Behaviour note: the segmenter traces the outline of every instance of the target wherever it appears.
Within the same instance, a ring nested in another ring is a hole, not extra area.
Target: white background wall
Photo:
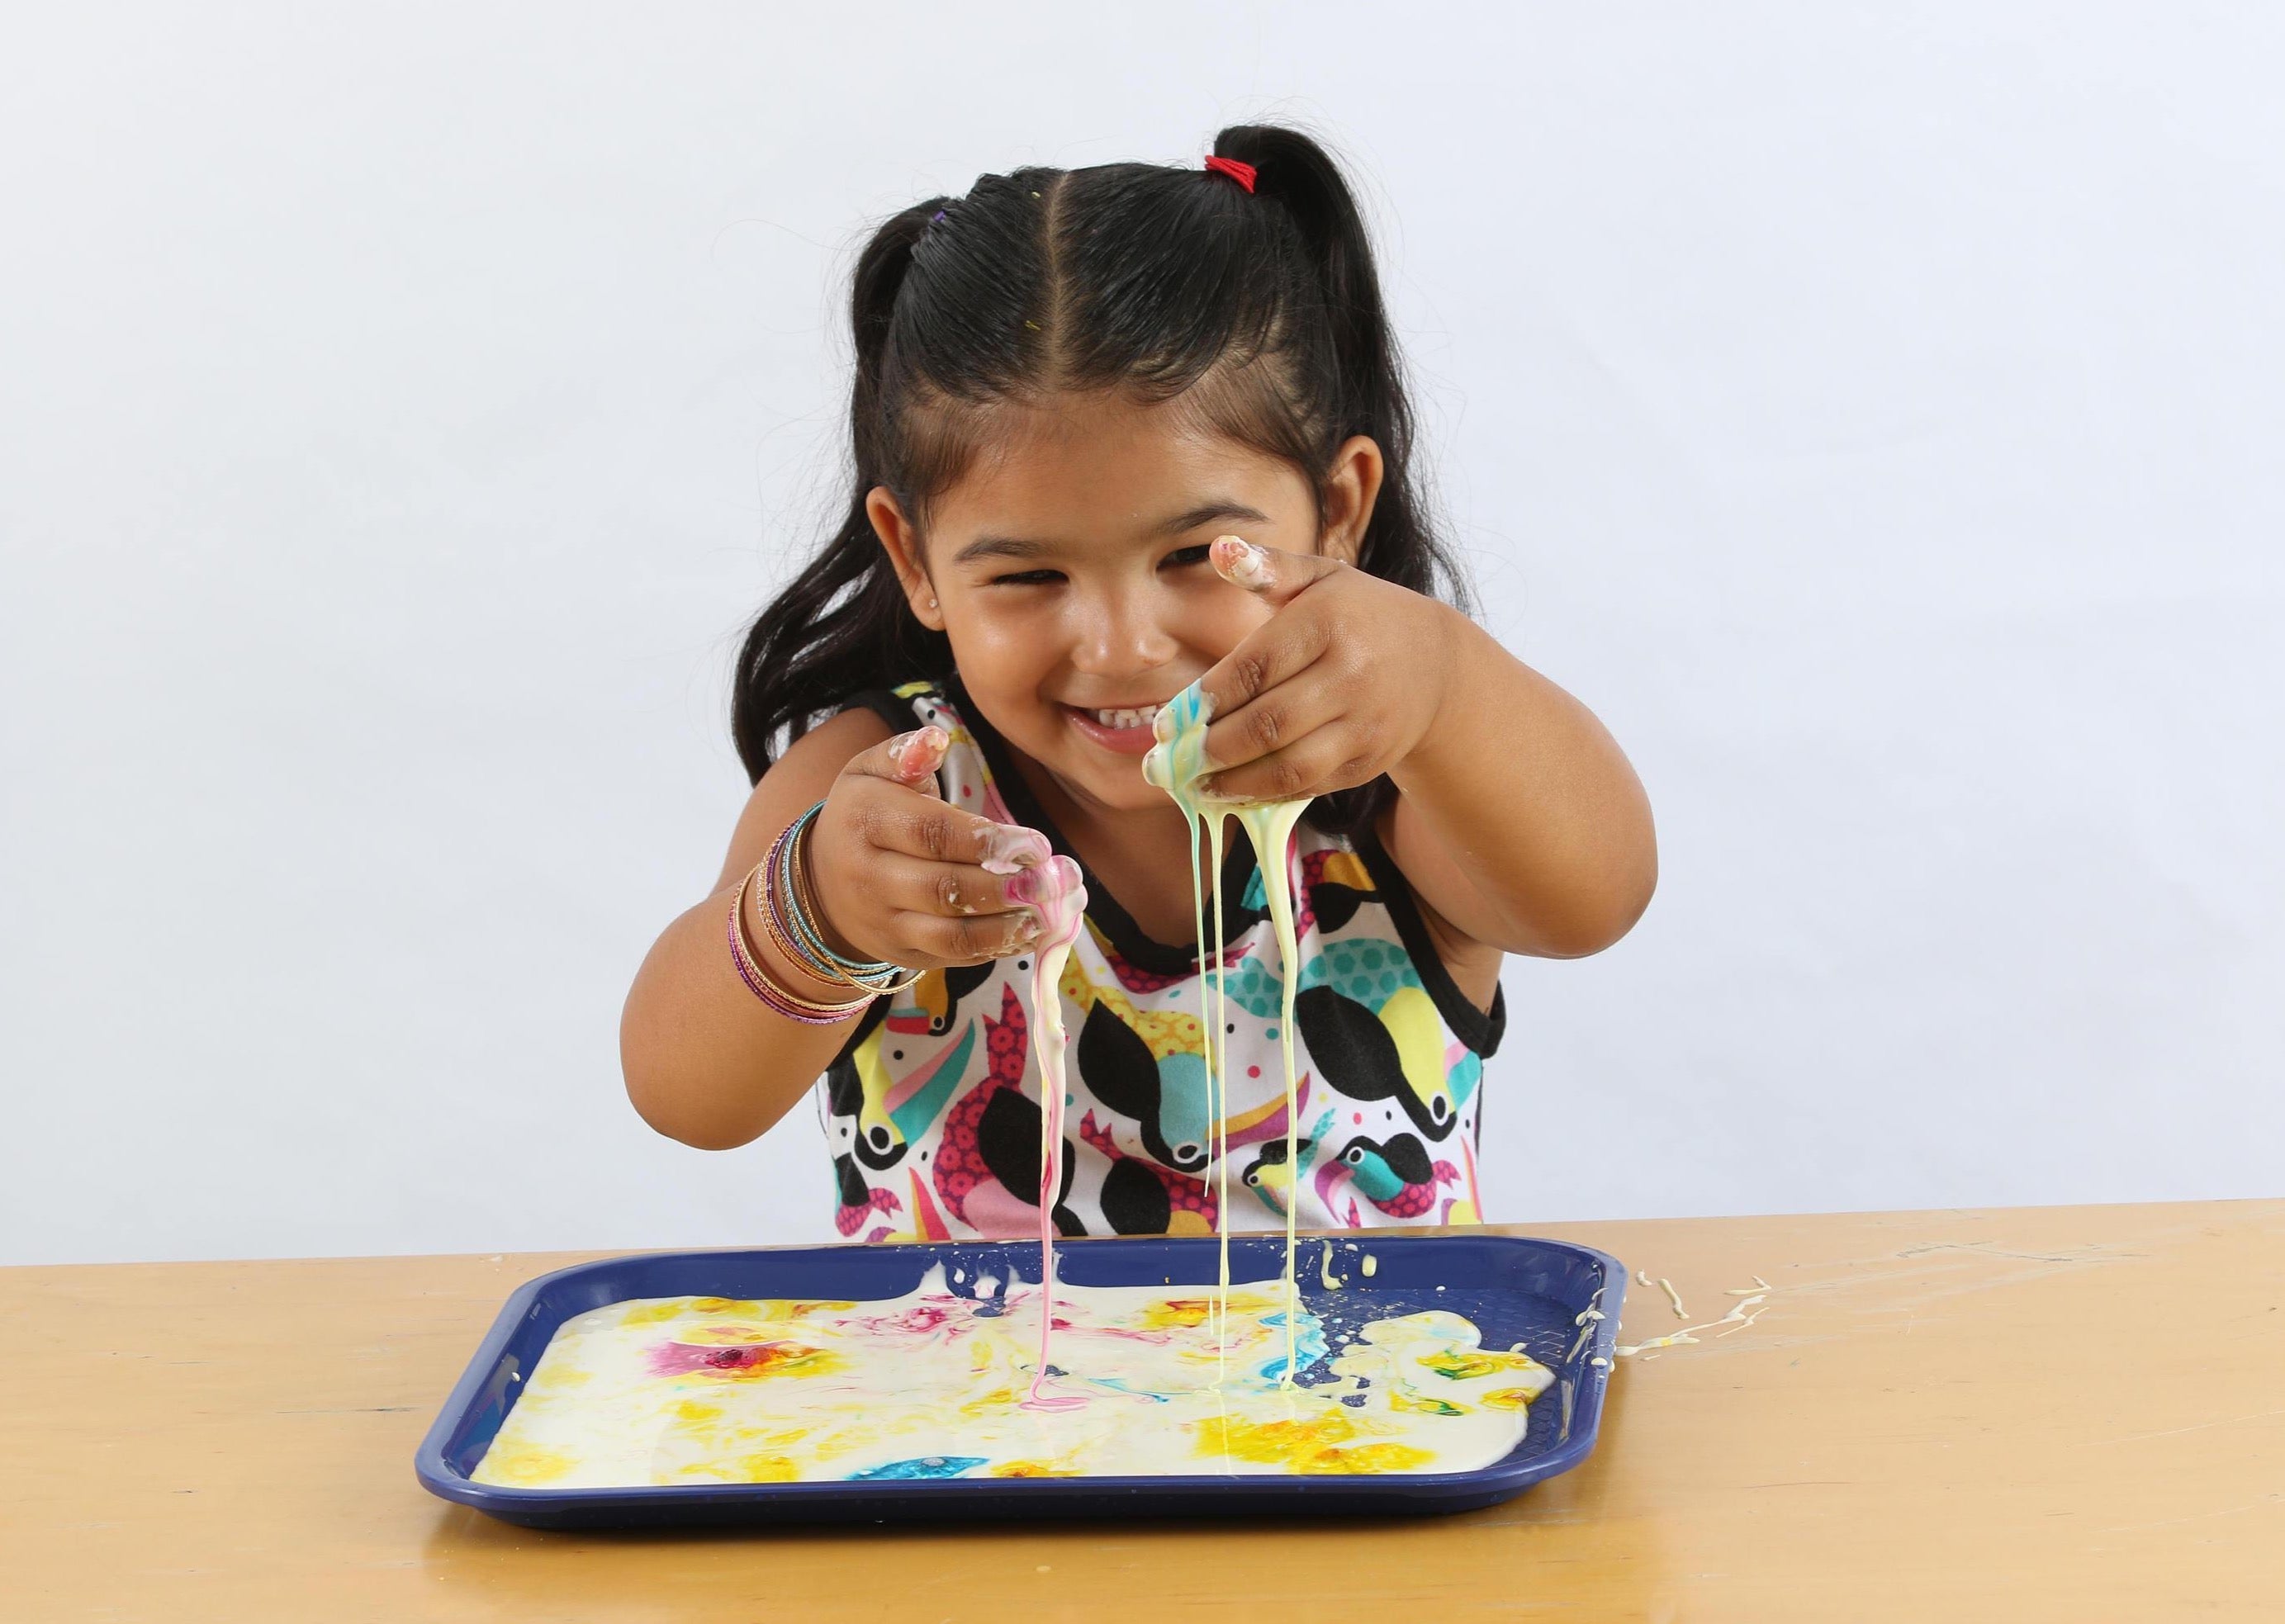
[[[1500,633],[1608,719],[1648,781],[1662,827],[1662,890],[1634,937],[1593,961],[1510,965],[1511,1036],[1488,1079],[1488,1216],[1507,1219],[2275,1194],[2285,1120],[2284,655],[2285,411],[2285,27],[2261,7],[1633,8],[1628,20],[1502,7],[1158,5],[1111,20],[1083,7],[380,8],[11,8],[0,54],[0,1261],[831,1239],[828,1164],[806,1112],[742,1152],[706,1155],[656,1138],[624,1102],[614,1044],[623,991],[655,930],[707,887],[744,786],[726,738],[725,679],[736,634],[834,500],[842,279],[867,220],[1023,161],[1197,161],[1219,123],[1268,114],[1310,119],[1347,147],[1375,202],[1449,505]]]

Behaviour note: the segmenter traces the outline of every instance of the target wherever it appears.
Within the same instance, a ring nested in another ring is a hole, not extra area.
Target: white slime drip
[[[1016,891],[1032,904],[1041,922],[1033,956],[1033,1011],[1040,1030],[1041,1137],[1040,1206],[1041,1266],[1040,1354],[1032,1385],[1022,1403],[1024,1408],[1052,1411],[1081,1408],[1084,1398],[1042,1393],[1050,1368],[1048,1351],[1054,1319],[1054,1208],[1060,1195],[1067,1040],[1061,1016],[1060,978],[1080,926],[1087,895],[1077,864],[1070,858],[1055,855],[1030,870]]]

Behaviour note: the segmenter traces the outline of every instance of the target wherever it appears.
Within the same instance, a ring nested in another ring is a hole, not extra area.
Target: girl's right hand
[[[1027,951],[1040,940],[1040,907],[1077,880],[1077,865],[1056,857],[1040,833],[960,812],[944,802],[935,774],[950,743],[944,729],[930,726],[891,738],[856,756],[836,778],[806,838],[811,899],[821,933],[835,950],[852,958],[883,961],[914,970],[973,964]]]

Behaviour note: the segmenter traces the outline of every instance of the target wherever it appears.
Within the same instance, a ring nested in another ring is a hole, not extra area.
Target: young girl
[[[1503,1038],[1502,955],[1581,956],[1615,941],[1647,906],[1656,869],[1649,807],[1623,755],[1588,710],[1475,626],[1416,485],[1412,418],[1362,220],[1333,161],[1292,129],[1228,128],[1202,168],[1022,169],[904,210],[876,232],[854,273],[853,494],[831,541],[753,625],[736,671],[734,734],[755,783],[712,895],[667,926],[635,979],[622,1026],[630,1098],[658,1131],[703,1148],[750,1142],[817,1082],[843,1236],[874,1241],[1038,1235],[1042,1110],[1030,959],[1042,921],[1084,876],[1086,914],[1059,989],[1070,1042],[1061,1181],[1049,1214],[1061,1235],[1213,1233],[1225,1142],[1232,1228],[1347,1228],[1478,1221],[1483,1064]],[[1291,1166],[1278,1022],[1284,975],[1255,857],[1235,820],[1219,884],[1226,930],[1227,1110],[1214,1122],[1203,1052],[1214,965],[1193,923],[1193,825],[1142,773],[1158,707],[1198,679],[1210,710],[1207,790],[1235,802],[1315,797],[1286,854],[1298,929],[1296,1155]]]

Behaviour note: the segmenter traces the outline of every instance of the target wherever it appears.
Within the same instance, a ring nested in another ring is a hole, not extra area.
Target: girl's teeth
[[[1094,710],[1089,713],[1102,726],[1116,730],[1149,726],[1153,721],[1158,708],[1154,706],[1147,708]]]

